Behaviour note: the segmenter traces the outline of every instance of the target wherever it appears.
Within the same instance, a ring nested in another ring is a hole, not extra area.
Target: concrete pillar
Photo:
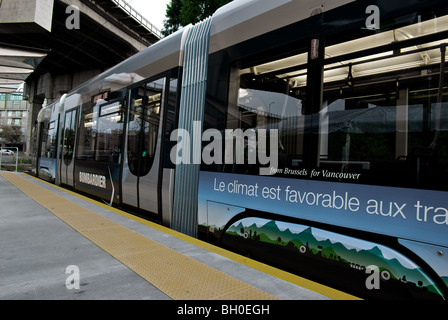
[[[54,0],[0,0],[1,7],[0,14],[0,25],[1,23],[0,33],[6,33],[29,32],[35,33],[44,32],[51,32]]]
[[[37,135],[37,125],[36,125],[38,113],[42,109],[42,105],[46,96],[42,95],[40,96],[35,96],[33,100],[30,99],[30,107],[29,114],[27,122],[28,127],[27,127],[26,148],[25,154],[29,156],[35,156],[37,153],[37,145],[36,141]]]

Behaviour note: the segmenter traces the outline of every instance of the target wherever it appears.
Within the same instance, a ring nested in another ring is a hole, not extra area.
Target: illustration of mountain
[[[298,249],[301,245],[305,245],[315,254],[319,253],[323,257],[334,260],[343,261],[353,265],[365,267],[372,265],[378,266],[381,271],[386,270],[390,272],[392,278],[408,282],[412,282],[420,286],[428,286],[432,283],[426,278],[420,268],[409,268],[405,266],[396,258],[389,259],[385,258],[380,246],[367,243],[365,247],[372,247],[369,249],[361,249],[354,243],[343,243],[331,238],[331,233],[327,232],[321,234],[319,229],[309,227],[297,233],[292,232],[289,227],[281,231],[275,221],[270,221],[263,225],[258,225],[255,223],[249,224],[246,221],[246,227],[241,220],[238,224],[234,225],[227,229],[226,233],[282,246],[293,245]]]

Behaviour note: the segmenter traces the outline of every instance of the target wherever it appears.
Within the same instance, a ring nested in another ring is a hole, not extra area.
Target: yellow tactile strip
[[[16,173],[2,172],[2,176],[17,187],[31,198],[50,211],[81,234],[138,274],[174,300],[211,300],[215,299],[236,300],[273,300],[278,298],[267,293],[167,247],[147,238],[71,201],[64,198],[36,184],[25,179]]]

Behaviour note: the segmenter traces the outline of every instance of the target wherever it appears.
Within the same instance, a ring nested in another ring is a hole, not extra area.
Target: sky
[[[166,5],[172,1],[170,0],[124,0],[143,16],[158,29],[161,30],[163,29],[163,20],[165,19],[166,9]]]

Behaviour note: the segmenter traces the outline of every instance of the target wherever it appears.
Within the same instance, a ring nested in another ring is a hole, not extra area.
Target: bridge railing
[[[116,4],[123,10],[132,17],[138,22],[145,27],[154,34],[161,39],[163,36],[160,30],[157,28],[138,12],[133,8],[127,2],[123,0],[110,0]]]

